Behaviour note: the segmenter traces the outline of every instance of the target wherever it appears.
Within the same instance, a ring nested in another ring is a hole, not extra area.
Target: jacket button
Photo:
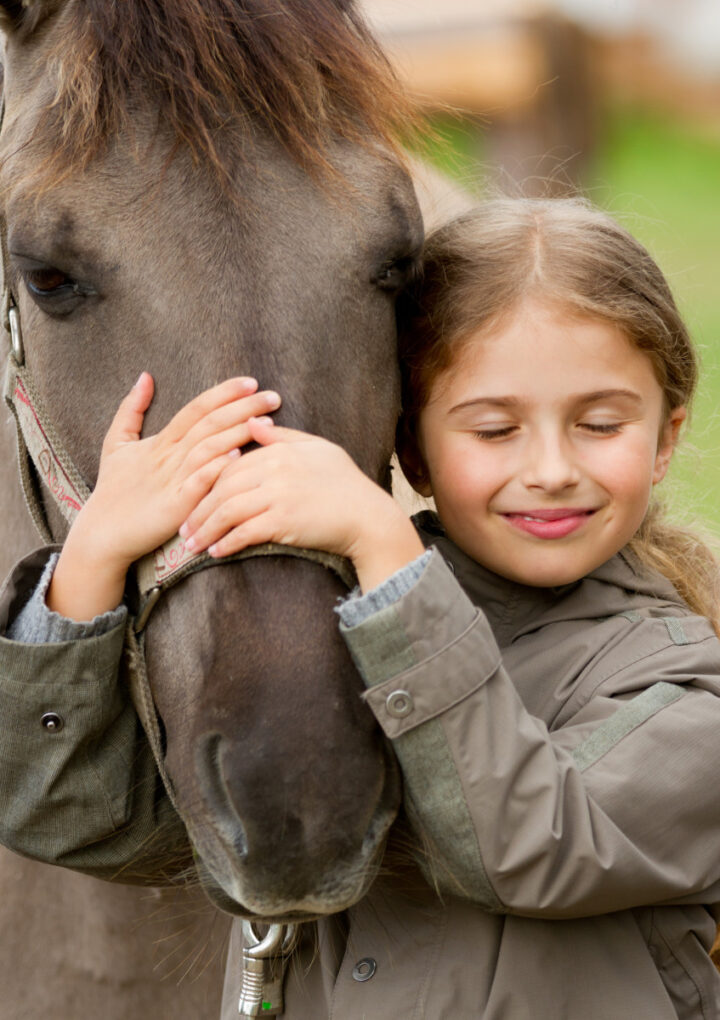
[[[403,718],[410,714],[414,708],[414,704],[413,699],[409,692],[399,689],[389,694],[386,700],[386,711],[392,716],[398,718]]]
[[[64,722],[61,716],[53,712],[47,712],[42,716],[41,721],[42,726],[50,733],[56,733],[63,729],[64,725]]]
[[[359,982],[364,982],[372,978],[376,972],[377,966],[376,961],[372,958],[363,958],[357,962],[352,972],[353,979]]]

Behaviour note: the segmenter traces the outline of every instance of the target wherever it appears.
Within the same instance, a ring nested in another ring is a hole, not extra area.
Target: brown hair
[[[423,272],[415,287],[401,298],[398,311],[400,360],[403,380],[403,411],[398,427],[398,451],[404,471],[414,486],[428,481],[416,439],[418,416],[428,401],[435,380],[450,367],[463,343],[498,324],[525,298],[535,296],[564,307],[581,316],[601,319],[616,326],[650,359],[664,395],[666,416],[675,408],[690,406],[699,374],[696,354],[665,277],[646,249],[608,215],[581,199],[507,199],[490,199],[432,234],[426,243]],[[670,524],[655,502],[629,546],[642,562],[666,575],[692,609],[711,619],[720,634],[720,583],[717,563],[707,545],[691,532]]]
[[[233,144],[234,126],[260,125],[278,139],[293,158],[311,172],[332,173],[327,150],[332,139],[382,142],[393,148],[394,127],[408,115],[410,106],[388,63],[352,0],[122,0],[79,0],[62,11],[63,24],[57,48],[49,63],[56,79],[56,94],[48,109],[55,150],[44,171],[45,187],[94,159],[110,139],[129,126],[137,101],[149,96],[158,110],[158,122],[170,125],[178,146],[187,146],[196,161],[208,161],[226,186],[245,151]],[[47,120],[41,121],[38,136],[49,134]],[[34,25],[20,21],[18,32],[29,32]],[[32,9],[21,16],[32,19]]]

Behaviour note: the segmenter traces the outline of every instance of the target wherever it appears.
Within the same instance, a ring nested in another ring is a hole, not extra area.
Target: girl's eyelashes
[[[519,426],[515,425],[506,425],[508,426],[484,427],[475,428],[471,433],[477,438],[483,440],[498,440],[510,437],[518,430]],[[599,435],[609,435],[618,434],[622,429],[622,423],[607,423],[579,422],[577,427],[584,431]]]
[[[488,440],[504,438],[508,437],[516,430],[517,426],[513,425],[504,426],[489,428],[478,428],[473,431],[473,435],[477,438]]]
[[[579,423],[580,427],[587,431],[603,435],[607,435],[616,434],[620,432],[622,428],[622,424],[618,422],[616,423],[602,423],[583,422]]]

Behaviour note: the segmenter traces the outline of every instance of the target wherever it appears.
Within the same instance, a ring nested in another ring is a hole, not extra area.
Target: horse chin
[[[337,913],[347,909],[362,898],[371,886],[378,872],[384,849],[384,843],[377,848],[373,857],[369,862],[358,866],[355,884],[348,880],[348,874],[343,874],[341,883],[330,882],[332,893],[319,890],[301,902],[283,902],[275,890],[269,889],[266,895],[252,894],[246,889],[241,875],[220,875],[210,871],[202,857],[195,861],[202,888],[211,902],[225,913],[264,923],[301,923],[313,921],[329,914]]]

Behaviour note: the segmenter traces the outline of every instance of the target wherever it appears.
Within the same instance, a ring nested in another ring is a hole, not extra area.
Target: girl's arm
[[[716,796],[720,721],[720,645],[707,620],[697,617],[627,619],[619,615],[603,624],[605,639],[573,699],[576,708],[553,730],[525,708],[482,611],[472,604],[437,551],[415,585],[390,606],[342,632],[368,688],[367,701],[394,748],[402,770],[406,812],[425,846],[424,867],[432,883],[451,895],[471,899],[488,911],[549,919],[580,917],[666,902],[711,904],[720,900],[720,799]],[[555,651],[528,638],[526,655],[513,654],[520,689],[531,690],[534,683],[554,692],[563,680]],[[563,710],[563,702],[546,693],[553,715]],[[558,674],[548,688],[547,675],[555,661]]]
[[[221,557],[249,546],[269,541],[332,552],[352,560],[362,590],[368,592],[425,551],[412,522],[390,495],[363,474],[344,450],[324,439],[252,419],[248,424],[250,437],[263,447],[245,455],[238,461],[224,467],[216,483],[179,529],[189,548]]]

